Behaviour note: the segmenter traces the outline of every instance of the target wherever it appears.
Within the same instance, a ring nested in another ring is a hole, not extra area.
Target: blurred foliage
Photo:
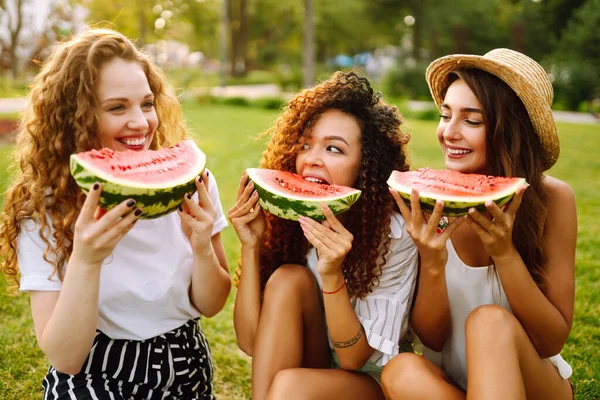
[[[355,62],[358,55],[394,57],[394,66],[385,74],[381,71],[373,73],[367,68],[370,77],[393,95],[429,98],[421,72],[432,59],[451,53],[483,54],[494,48],[507,47],[524,52],[541,63],[555,80],[557,107],[576,109],[592,98],[600,86],[600,75],[594,69],[600,62],[600,0],[455,0],[450,3],[437,0],[314,0],[313,18],[315,34],[316,80],[336,69],[346,67],[332,62],[340,54]],[[229,65],[242,65],[239,69],[228,67],[227,84],[260,83],[277,83],[286,91],[296,91],[302,87],[304,4],[303,0],[130,0],[50,0],[52,4],[67,1],[71,6],[78,5],[87,9],[86,23],[95,26],[109,26],[144,44],[165,40],[187,44],[189,52],[202,52],[202,75],[178,67],[170,72],[183,75],[175,78],[184,88],[224,83],[219,76],[219,60],[224,52],[228,53]],[[230,11],[225,34],[228,49],[221,48],[222,28],[222,14],[225,7]],[[250,76],[258,71],[264,71],[261,80]],[[358,63],[365,68],[364,60]]]

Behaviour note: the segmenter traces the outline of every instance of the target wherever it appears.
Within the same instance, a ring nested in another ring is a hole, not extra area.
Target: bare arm
[[[210,317],[216,314],[221,310],[225,303],[231,287],[229,271],[220,233],[212,235],[216,211],[208,193],[208,172],[204,171],[203,175],[195,180],[196,187],[198,192],[198,202],[194,201],[190,195],[184,196],[184,204],[179,213],[182,224],[182,229],[189,241],[194,255],[194,262],[190,292],[190,299],[192,303],[204,316]]]
[[[340,365],[343,369],[352,370],[356,370],[362,367],[368,360],[375,351],[369,344],[364,334],[363,328],[350,301],[347,289],[344,287],[336,293],[329,294],[325,293],[323,295],[326,319],[329,332],[336,354],[339,359]],[[338,274],[322,275],[323,287],[323,292],[332,292],[339,288],[344,282],[343,276],[340,269]]]
[[[50,362],[58,371],[69,374],[75,374],[79,372],[88,354],[93,342],[97,325],[100,273],[103,260],[111,253],[118,242],[133,226],[138,217],[132,210],[133,204],[126,201],[113,209],[97,220],[94,216],[101,188],[98,186],[88,194],[75,226],[73,251],[70,258],[62,287],[60,292],[32,292],[30,297],[33,317],[38,343]]]
[[[251,357],[253,353],[253,348],[260,314],[261,304],[260,269],[260,242],[265,230],[265,220],[263,212],[258,204],[258,194],[254,189],[253,182],[247,183],[247,176],[245,171],[240,180],[237,195],[237,202],[229,211],[228,216],[241,243],[241,275],[235,301],[234,314],[234,325],[239,348]]]
[[[342,368],[350,370],[355,370],[363,366],[375,350],[369,346],[362,326],[351,303],[346,287],[338,291],[344,282],[342,267],[343,261],[352,247],[353,236],[339,221],[325,204],[320,205],[327,220],[320,223],[305,217],[300,217],[299,222],[308,241],[316,248],[319,259],[317,267],[322,280],[325,314],[330,337]],[[324,292],[336,292],[329,294]]]
[[[419,195],[417,191],[411,192],[411,208],[409,208],[395,191],[391,191],[407,224],[406,229],[413,239],[419,251],[419,275],[411,315],[411,323],[414,330],[425,345],[435,351],[441,351],[451,332],[451,318],[445,276],[445,267],[448,256],[446,244],[454,230],[464,222],[464,218],[455,219],[440,235],[436,233],[437,224],[441,217],[444,204],[440,200],[436,204],[433,212],[425,225],[419,202]]]
[[[261,302],[261,294],[259,270],[259,254],[258,249],[246,248],[242,246],[241,257],[242,271],[235,301],[234,314],[234,323],[238,344],[241,350],[250,356],[253,356],[253,348],[260,314]]]
[[[199,254],[195,253],[194,258],[194,266],[192,274],[192,282],[190,294],[191,300],[195,307],[206,317],[211,317],[217,314],[223,307],[226,301],[231,288],[230,276],[224,249],[219,232],[211,237],[211,246],[207,249],[206,253]]]
[[[554,178],[546,177],[544,182],[548,191],[548,215],[544,231],[546,246],[545,251],[547,260],[544,266],[546,290],[545,294],[539,289],[531,277],[520,255],[514,250],[493,258],[500,278],[512,310],[525,329],[541,357],[549,357],[559,353],[570,333],[573,317],[575,286],[575,254],[577,231],[577,221],[575,199],[572,189],[565,183]]]

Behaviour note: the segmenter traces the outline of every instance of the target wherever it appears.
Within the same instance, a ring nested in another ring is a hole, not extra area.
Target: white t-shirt
[[[111,256],[107,257],[102,266],[100,276],[98,329],[113,339],[145,340],[172,330],[199,316],[199,311],[192,305],[188,294],[192,275],[193,255],[188,239],[183,235],[178,214],[174,212],[153,220],[138,220],[135,225],[117,245]],[[46,247],[39,235],[39,229],[34,221],[30,220],[24,224],[18,239],[18,263],[21,274],[20,291],[61,291],[62,284],[56,274],[49,279],[54,267],[42,258]],[[209,179],[209,196],[216,210],[212,235],[217,234],[228,225],[222,209],[215,177],[211,172]],[[193,196],[197,201],[197,193]],[[48,237],[52,241],[51,233]]]
[[[454,382],[466,391],[467,385],[467,370],[465,324],[468,315],[476,308],[483,305],[496,304],[512,312],[501,283],[496,277],[490,278],[489,273],[489,267],[471,267],[465,264],[459,257],[450,239],[445,243],[448,251],[448,260],[446,264],[446,281],[452,325],[452,331],[442,350],[441,354],[436,354],[427,349],[426,356],[437,364],[441,361],[441,367]],[[548,358],[558,370],[563,379],[567,379],[572,373],[572,369],[559,354]],[[435,359],[441,357],[440,361]]]
[[[368,361],[379,367],[385,366],[390,359],[399,353],[399,343],[408,330],[410,311],[414,289],[416,284],[418,253],[416,246],[405,228],[405,221],[398,212],[391,215],[390,225],[391,229],[389,251],[386,257],[386,262],[379,277],[379,284],[362,300],[356,298],[351,300],[355,312],[364,329],[365,336],[369,344],[375,351]],[[312,247],[309,251],[307,258],[308,265],[315,276],[321,289],[322,283],[317,268],[318,259],[316,249]]]

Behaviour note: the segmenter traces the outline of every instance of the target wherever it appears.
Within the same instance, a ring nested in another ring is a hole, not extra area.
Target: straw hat
[[[445,89],[447,74],[457,69],[477,68],[488,72],[498,77],[510,86],[522,101],[530,117],[532,124],[544,150],[544,168],[549,169],[557,160],[560,150],[558,135],[551,107],[553,99],[553,89],[549,77],[541,66],[535,61],[522,53],[508,49],[495,49],[482,56],[457,54],[443,57],[433,61],[426,70],[426,79],[433,98],[439,109],[443,101],[442,93]]]

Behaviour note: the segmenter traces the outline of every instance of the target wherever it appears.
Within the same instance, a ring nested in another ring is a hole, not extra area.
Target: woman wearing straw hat
[[[393,193],[420,253],[420,275],[411,318],[413,328],[426,347],[439,352],[436,363],[413,353],[402,353],[388,363],[383,373],[383,386],[387,397],[393,399],[463,399],[467,397],[480,399],[571,399],[573,395],[569,380],[572,370],[559,354],[570,332],[574,305],[574,267],[577,225],[574,192],[566,183],[542,173],[554,165],[559,155],[559,142],[551,108],[554,91],[547,75],[539,64],[521,53],[506,49],[496,49],[484,55],[450,55],[436,60],[428,67],[426,77],[433,97],[442,114],[436,133],[447,169],[500,176],[525,177],[530,187],[522,187],[508,206],[499,209],[493,202],[486,204],[488,212],[482,214],[472,208],[467,216],[455,219],[440,233],[435,232],[444,205],[439,201],[430,217],[424,221],[415,191],[411,197],[412,211]]]

